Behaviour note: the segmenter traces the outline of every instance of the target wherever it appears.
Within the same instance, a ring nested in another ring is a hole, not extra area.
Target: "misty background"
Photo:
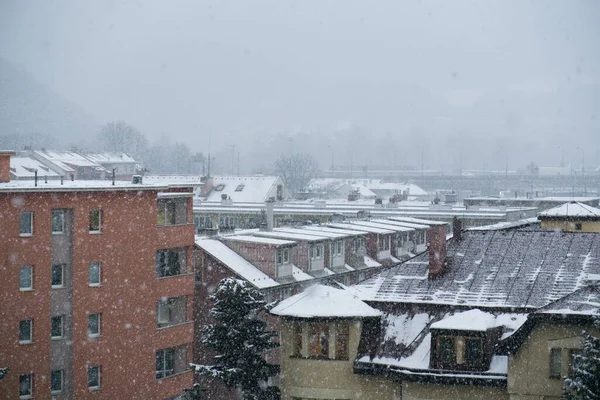
[[[289,1],[265,0],[242,1],[142,0],[120,1],[0,1],[0,147],[15,146],[96,148],[101,125],[114,121],[125,121],[149,140],[154,156],[175,157],[179,154],[212,153],[214,170],[223,173],[271,172],[278,157],[289,152],[310,152],[324,169],[342,165],[422,168],[451,172],[459,169],[523,169],[531,161],[543,166],[574,165],[600,166],[600,2],[592,0],[560,1],[409,1],[383,0],[375,2],[353,0]],[[162,166],[156,172],[176,170]]]

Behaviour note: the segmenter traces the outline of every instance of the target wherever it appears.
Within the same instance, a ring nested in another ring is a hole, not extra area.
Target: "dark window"
[[[185,198],[180,198],[176,199],[159,199],[157,202],[157,225],[177,225],[186,224],[188,221],[188,200]]]
[[[437,345],[438,353],[438,359],[441,363],[446,365],[449,364],[454,364],[456,360],[455,349],[455,343],[453,337],[446,336],[438,337],[438,347]]]
[[[64,273],[64,264],[58,264],[56,265],[52,265],[51,270],[51,286],[54,288],[59,288],[63,287],[64,281],[63,283]]]
[[[97,209],[95,210],[91,210],[89,213],[89,231],[92,232],[100,232],[102,228],[102,210]]]
[[[224,184],[220,184],[218,185],[213,189],[216,191],[221,191],[223,190],[225,185]]]
[[[299,323],[295,323],[293,327],[293,340],[292,345],[293,347],[291,356],[296,357],[300,357],[302,354],[302,327]]]
[[[336,328],[336,353],[335,358],[338,360],[348,360],[348,345],[349,327],[347,324],[343,324],[339,323]]]
[[[55,338],[54,339],[63,337],[63,317],[61,316],[56,316],[51,318],[51,338]]]
[[[329,328],[327,324],[314,324],[310,326],[309,336],[310,344],[310,356],[314,357],[325,358],[329,358]]]
[[[20,398],[28,398],[32,397],[33,390],[33,376],[32,374],[29,374],[25,375],[20,375],[19,380],[19,394]]]
[[[61,234],[64,232],[65,224],[65,215],[63,210],[52,210],[51,218],[52,226],[52,233],[55,234]]]
[[[88,282],[90,286],[99,286],[101,283],[101,263],[99,262],[93,262],[89,264],[89,280]]]
[[[156,251],[156,268],[158,278],[181,275],[186,272],[185,265],[187,253],[185,249],[168,249]]]
[[[156,379],[161,379],[174,374],[174,358],[175,352],[173,348],[168,349],[158,350],[156,353]]]
[[[20,290],[32,290],[33,288],[33,267],[31,266],[23,266],[21,267],[20,268]]]
[[[19,326],[19,342],[22,343],[31,343],[32,341],[33,320],[31,319],[27,319],[25,320],[21,320]]]
[[[582,223],[575,223],[575,230],[580,231],[582,230]]]
[[[88,369],[88,388],[91,390],[99,390],[100,386],[101,373],[101,369],[100,366],[89,366]]]
[[[550,351],[550,377],[555,378],[560,378],[561,374],[561,349],[559,348],[552,348]]]
[[[483,356],[482,342],[480,338],[471,338],[467,337],[464,338],[465,342],[465,359],[466,363],[471,364],[476,364],[480,362]]]
[[[88,314],[88,336],[92,337],[96,337],[101,335],[100,334],[101,314],[98,313]]]
[[[25,235],[23,236],[32,235],[33,233],[33,212],[21,212],[20,217],[20,235]]]
[[[236,188],[235,191],[237,192],[241,192],[244,188],[246,186],[242,183],[243,184],[239,184]]]
[[[54,393],[58,393],[62,391],[63,385],[63,370],[54,370],[52,371],[51,372],[51,379],[50,377],[51,385],[51,392]]]

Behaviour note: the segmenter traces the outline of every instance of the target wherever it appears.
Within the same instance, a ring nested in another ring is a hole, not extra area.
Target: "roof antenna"
[[[38,185],[38,172],[36,168],[34,171],[34,177],[35,182],[34,184],[36,188]]]

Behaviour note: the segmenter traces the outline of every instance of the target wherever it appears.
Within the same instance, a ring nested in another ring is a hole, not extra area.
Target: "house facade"
[[[73,398],[116,399],[129,392],[131,398],[162,399],[176,396],[193,383],[193,376],[187,365],[192,355],[194,292],[192,257],[193,236],[191,191],[180,189],[173,191],[167,186],[104,181],[11,181],[2,165],[0,179],[0,276],[3,282],[0,291],[4,311],[0,327],[2,363],[11,368],[0,384],[0,398]],[[0,154],[0,163],[8,165],[8,158]]]
[[[571,201],[571,202],[540,212],[538,218],[541,223],[542,229],[551,230],[560,230],[566,232],[600,232],[600,209],[581,202]]]

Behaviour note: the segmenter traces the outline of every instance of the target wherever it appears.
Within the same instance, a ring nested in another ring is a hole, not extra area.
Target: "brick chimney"
[[[10,157],[15,155],[15,151],[5,150],[0,150],[0,183],[5,183],[10,182]]]
[[[200,197],[207,197],[213,188],[213,178],[209,176],[204,176],[201,180],[203,184],[200,190]]]
[[[267,225],[266,230],[269,232],[273,231],[274,223],[274,213],[275,199],[273,198],[269,198],[266,202],[266,221]]]
[[[429,239],[429,278],[434,278],[440,275],[444,272],[446,257],[446,229],[444,225],[434,225],[429,228],[427,235]]]
[[[456,217],[454,217],[452,223],[453,238],[458,241],[462,240],[462,221],[460,220]]]

